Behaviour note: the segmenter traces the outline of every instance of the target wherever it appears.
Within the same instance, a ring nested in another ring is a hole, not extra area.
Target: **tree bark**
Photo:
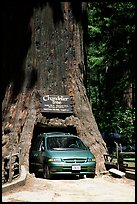
[[[92,112],[92,108],[87,96],[84,82],[86,74],[85,50],[83,38],[85,29],[84,21],[86,10],[86,2],[75,3],[69,2],[61,2],[53,3],[40,1],[36,3],[20,4],[14,4],[7,1],[3,8],[3,33],[4,37],[3,62],[3,80],[2,95],[3,99],[2,106],[2,117],[3,121],[2,130],[3,135],[2,139],[3,147],[2,149],[3,157],[13,150],[17,147],[21,147],[21,162],[28,167],[29,163],[29,153],[34,137],[41,131],[46,131],[56,129],[75,132],[90,148],[96,157],[97,165],[96,171],[98,173],[105,170],[103,153],[106,153],[106,146],[100,134],[99,130]],[[73,114],[61,116],[59,115],[52,115],[52,117],[41,113],[40,104],[40,97],[45,95],[67,95],[71,97],[73,106]],[[11,34],[6,34],[9,28]]]

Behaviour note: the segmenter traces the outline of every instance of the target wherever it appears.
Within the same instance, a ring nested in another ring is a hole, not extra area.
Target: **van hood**
[[[47,153],[48,155],[48,157],[55,158],[63,158],[61,159],[66,158],[94,158],[94,155],[88,150],[74,150],[76,151],[72,150],[74,151],[69,150],[65,151],[61,150],[62,151],[51,151]]]

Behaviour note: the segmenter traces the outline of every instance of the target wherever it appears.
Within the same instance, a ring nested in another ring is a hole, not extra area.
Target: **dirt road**
[[[44,179],[40,178],[35,178],[33,174],[28,176],[26,181],[26,185],[18,188],[6,193],[3,193],[2,198],[2,202],[135,202],[135,181],[125,178],[115,178],[109,175],[98,176],[93,179],[89,178],[80,179],[77,177],[67,177],[69,176],[62,177],[58,177],[51,180]]]

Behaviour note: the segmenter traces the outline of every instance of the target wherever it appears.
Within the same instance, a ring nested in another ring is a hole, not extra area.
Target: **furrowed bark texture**
[[[95,119],[92,112],[92,108],[87,96],[84,82],[86,74],[85,57],[84,53],[85,47],[83,39],[84,34],[84,21],[86,10],[86,2],[75,3],[69,2],[60,2],[54,3],[39,1],[40,2],[27,4],[22,3],[21,6],[17,4],[12,5],[11,3],[5,4],[3,11],[3,15],[4,27],[5,40],[4,45],[9,49],[4,49],[3,64],[3,78],[7,80],[3,84],[3,96],[2,111],[3,125],[2,130],[3,134],[2,139],[3,148],[2,149],[3,157],[9,153],[9,151],[15,151],[16,147],[21,147],[21,154],[22,164],[29,165],[29,152],[33,138],[41,131],[56,129],[68,131],[74,129],[78,135],[90,148],[95,155],[97,163],[97,173],[105,170],[103,153],[106,153],[106,147],[98,129]],[[40,110],[40,95],[67,95],[72,98],[73,114],[63,116],[63,118],[58,115],[54,115],[51,117],[45,114],[43,115]],[[10,30],[10,36],[6,33],[9,28]],[[10,23],[10,19],[9,15],[13,16]]]

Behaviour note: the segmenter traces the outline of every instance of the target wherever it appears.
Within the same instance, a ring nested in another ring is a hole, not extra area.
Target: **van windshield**
[[[86,150],[87,148],[84,144],[79,138],[75,137],[70,137],[66,136],[62,137],[58,137],[52,136],[54,137],[48,137],[47,140],[47,149],[50,150],[54,150],[69,149],[79,149]]]

